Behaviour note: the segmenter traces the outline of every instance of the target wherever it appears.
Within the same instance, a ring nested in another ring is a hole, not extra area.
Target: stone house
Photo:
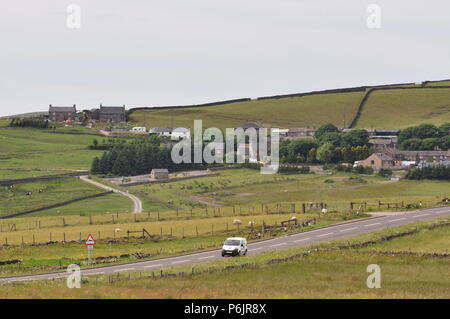
[[[375,153],[370,156],[364,160],[358,162],[358,165],[367,167],[371,167],[376,170],[378,170],[382,168],[389,168],[394,166],[394,160],[391,156],[381,153]]]
[[[100,105],[99,114],[99,121],[102,122],[126,122],[126,112],[125,105],[124,105],[120,107],[110,106],[106,106]]]
[[[74,105],[71,107],[62,107],[52,106],[50,103],[49,108],[49,120],[53,122],[75,121],[77,116],[76,105]]]
[[[151,179],[159,180],[163,179],[167,179],[169,178],[169,174],[168,169],[152,169],[150,176]]]

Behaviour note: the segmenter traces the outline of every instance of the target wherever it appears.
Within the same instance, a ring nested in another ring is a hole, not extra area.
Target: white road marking
[[[416,215],[415,217],[420,217],[429,215],[429,213],[425,213],[427,214]]]
[[[207,256],[205,257],[197,258],[200,260],[212,258],[215,256]]]
[[[406,218],[399,218],[397,219],[396,219],[389,221],[390,223],[401,220],[404,220]]]
[[[341,232],[345,232],[359,228],[357,227],[351,227],[353,228],[349,228],[342,230],[339,231]]]
[[[274,247],[278,246],[285,245],[285,243],[281,243],[279,244],[275,244],[270,246],[270,247]]]
[[[318,237],[322,237],[333,234],[335,233],[333,232],[329,233],[323,234],[322,235],[318,235]]]
[[[155,267],[164,266],[161,264],[153,264],[155,265],[150,265],[144,266],[144,268],[148,268]]]
[[[172,264],[176,264],[190,261],[190,259],[186,259],[187,260],[176,261],[170,263]]]
[[[293,241],[295,242],[300,242],[305,241],[310,239],[310,237],[306,238]]]
[[[124,268],[126,269],[122,269],[114,270],[114,272],[121,272],[133,270],[136,268]]]
[[[367,224],[369,225],[364,225],[364,227],[369,227],[374,225],[378,225],[382,223],[377,222],[379,223]]]
[[[104,274],[104,272],[96,272],[94,273],[89,273],[85,275],[95,275]]]

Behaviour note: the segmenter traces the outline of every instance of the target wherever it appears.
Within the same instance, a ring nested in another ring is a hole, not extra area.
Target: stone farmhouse
[[[99,113],[98,114],[100,123],[101,122],[126,122],[126,112],[125,105],[121,106],[122,107],[110,106],[106,106],[100,105]]]
[[[49,108],[49,120],[53,122],[60,122],[73,121],[77,120],[77,116],[76,105],[74,105],[70,107],[52,106],[50,103]]]

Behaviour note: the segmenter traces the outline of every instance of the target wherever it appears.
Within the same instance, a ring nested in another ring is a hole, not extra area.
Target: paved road
[[[404,225],[410,223],[439,217],[450,216],[450,207],[443,207],[391,215],[377,217],[361,220],[352,221],[350,222],[295,234],[285,236],[248,244],[248,254],[255,254],[263,252],[290,248],[315,244],[338,239],[347,238],[388,228]],[[202,262],[222,259],[221,254],[221,249],[216,250],[180,256],[164,258],[155,260],[138,262],[120,265],[101,267],[81,270],[83,275],[114,274],[120,272],[134,271],[157,270],[176,266],[189,265]],[[42,280],[65,277],[68,273],[53,273],[47,274],[4,278],[0,279],[0,282],[8,282],[32,280]]]
[[[133,213],[141,213],[142,211],[142,204],[141,200],[137,197],[127,192],[124,192],[92,180],[87,177],[89,176],[80,176],[80,179],[86,182],[94,185],[100,188],[104,189],[108,191],[112,191],[116,193],[118,193],[129,198],[133,201],[134,206],[133,211]]]

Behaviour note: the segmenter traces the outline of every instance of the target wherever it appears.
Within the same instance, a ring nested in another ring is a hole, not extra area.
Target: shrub
[[[382,168],[378,171],[378,175],[382,177],[388,177],[392,176],[393,173],[391,169],[387,168]]]

